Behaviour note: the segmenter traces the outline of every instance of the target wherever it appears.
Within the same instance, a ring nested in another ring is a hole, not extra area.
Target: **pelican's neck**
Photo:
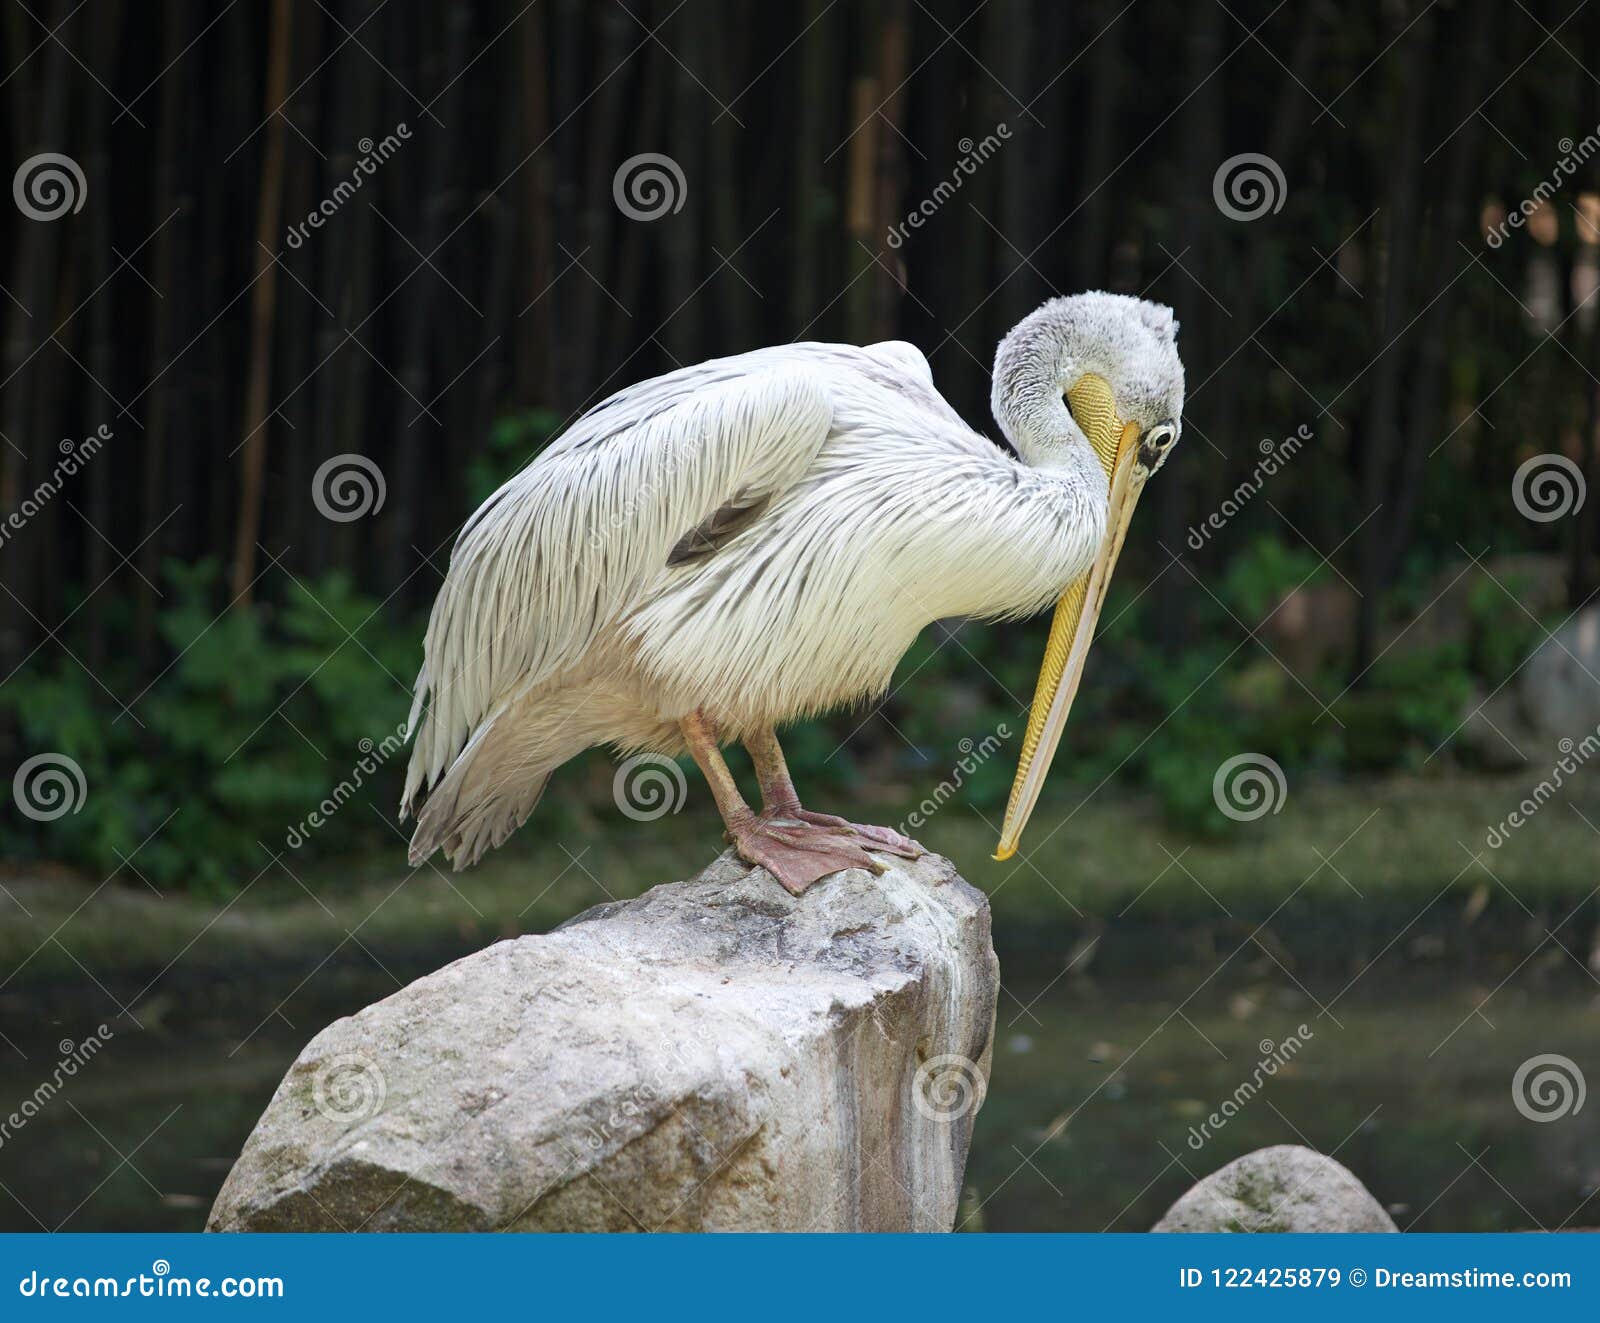
[[[997,421],[1025,467],[1066,481],[1105,502],[1110,492],[1106,472],[1067,407],[1053,366],[1046,368],[1039,361],[1007,362],[1007,341],[997,359],[992,404]]]
[[[1109,500],[1109,480],[1104,468],[1060,397],[1052,393],[1038,408],[1035,417],[1044,416],[1044,425],[1006,431],[1024,467],[1082,488],[1103,504]]]
[[[1034,614],[1058,600],[1071,583],[1087,571],[1104,538],[1109,512],[1109,484],[1087,441],[1062,431],[1053,444],[1027,449],[1021,459],[991,445],[983,461],[949,470],[949,502],[941,509],[959,508],[962,517],[927,525],[929,541],[915,552],[921,558],[948,565],[950,571],[919,596],[919,604],[938,607],[929,620],[953,616],[1017,618]],[[1041,434],[1005,428],[1014,446],[1019,439],[1037,440]]]
[[[1056,308],[1048,305],[1016,325],[998,346],[992,378],[991,408],[1002,430],[1024,464],[1033,469],[1086,479],[1090,490],[1106,488],[1105,476],[1084,434],[1073,419],[1064,399],[1063,381],[1068,374],[1067,324]]]
[[[1019,458],[1005,465],[1032,474],[1032,481],[1017,488],[1005,517],[1019,522],[1015,563],[996,571],[1009,579],[994,584],[990,601],[1008,615],[1037,610],[1065,590],[1068,583],[1086,570],[1104,535],[1108,515],[1109,484],[1106,472],[1067,406],[1062,384],[1076,369],[1067,350],[1067,326],[1059,308],[1050,305],[1018,324],[997,348],[991,402],[995,417]]]

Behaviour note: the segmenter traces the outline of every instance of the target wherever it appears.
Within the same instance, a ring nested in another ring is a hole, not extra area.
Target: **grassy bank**
[[[916,833],[992,897],[997,945],[1006,960],[1047,970],[1091,940],[1101,971],[1217,957],[1219,950],[1246,940],[1292,964],[1356,964],[1390,952],[1412,959],[1481,958],[1527,949],[1525,938],[1555,927],[1562,944],[1585,959],[1593,942],[1600,848],[1600,785],[1548,804],[1496,850],[1484,838],[1527,794],[1534,777],[1403,779],[1293,788],[1281,810],[1212,840],[1172,830],[1147,802],[1063,787],[1036,814],[1022,855],[1004,864],[991,860],[995,831],[956,798]],[[247,972],[250,966],[378,958],[386,951],[465,951],[504,936],[545,930],[591,905],[695,873],[718,847],[720,826],[694,793],[683,813],[652,823],[540,815],[510,846],[464,874],[404,869],[399,838],[392,853],[307,872],[292,853],[270,862],[229,901],[153,892],[127,871],[110,880],[34,870],[1,877],[0,975],[11,989],[47,980],[148,979],[167,969]],[[882,804],[853,810],[879,821],[900,821],[905,806]]]

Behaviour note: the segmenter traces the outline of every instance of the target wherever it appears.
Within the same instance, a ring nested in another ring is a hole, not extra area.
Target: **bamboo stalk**
[[[251,334],[239,493],[239,509],[233,559],[231,598],[236,607],[246,610],[251,603],[262,512],[276,290],[276,265],[273,259],[279,230],[285,156],[284,125],[279,108],[287,97],[293,13],[289,0],[272,0],[265,103],[267,141],[262,162],[250,320]]]

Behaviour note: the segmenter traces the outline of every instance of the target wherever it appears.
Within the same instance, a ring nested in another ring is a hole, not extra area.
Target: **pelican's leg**
[[[813,812],[802,808],[774,729],[769,727],[746,738],[744,743],[754,765],[761,790],[764,817],[789,819],[851,833],[870,842],[867,848],[880,850],[907,858],[917,858],[927,852],[919,844],[892,828],[855,823],[834,815]]]
[[[719,750],[715,728],[698,710],[681,720],[679,725],[693,757],[709,784],[727,829],[727,836],[743,859],[768,871],[787,890],[797,897],[816,881],[849,868],[864,868],[879,874],[886,869],[866,852],[865,843],[847,832],[787,815],[783,818],[753,812],[741,794]]]

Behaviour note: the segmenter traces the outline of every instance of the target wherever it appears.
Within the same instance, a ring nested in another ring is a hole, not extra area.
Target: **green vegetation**
[[[88,789],[77,812],[38,824],[6,852],[64,860],[102,877],[127,864],[126,884],[148,883],[223,895],[237,891],[266,861],[262,846],[282,850],[287,833],[395,732],[406,716],[405,682],[415,671],[415,630],[389,624],[378,602],[355,593],[346,577],[334,571],[312,585],[290,582],[281,605],[214,613],[216,566],[209,562],[197,567],[168,566],[168,606],[160,618],[161,634],[175,656],[168,674],[142,696],[115,657],[94,676],[71,659],[21,671],[0,690],[0,709],[17,720],[25,749],[62,753],[81,766]],[[392,806],[399,792],[391,777],[368,785],[317,833],[317,848],[330,853],[381,842],[388,834],[368,805]],[[124,713],[111,694],[135,695]]]
[[[122,870],[121,884],[231,896],[281,852],[295,873],[362,854],[398,861],[403,834],[392,818],[408,753],[399,743],[424,620],[396,615],[335,571],[311,583],[290,580],[282,604],[215,613],[217,568],[209,562],[191,569],[172,564],[160,633],[175,656],[169,673],[122,712],[110,695],[136,692],[113,660],[97,679],[71,659],[19,673],[0,693],[0,710],[19,723],[25,749],[65,753],[82,767],[89,790],[78,813],[24,827],[8,854],[71,864],[98,879]],[[1246,631],[1272,614],[1287,592],[1324,582],[1315,559],[1264,538],[1236,557],[1215,591],[1195,603],[1197,640],[1170,659],[1160,656],[1148,618],[1151,594],[1114,597],[1058,762],[1058,780],[1080,786],[1079,797],[1098,786],[1149,796],[1135,840],[1160,832],[1245,846],[1257,832],[1217,811],[1212,780],[1221,761],[1244,750],[1272,757],[1292,780],[1441,770],[1431,754],[1453,733],[1474,687],[1495,684],[1537,640],[1537,624],[1517,611],[1508,621],[1502,588],[1479,582],[1467,597],[1467,621],[1453,637],[1404,639],[1348,693],[1338,657],[1292,674]],[[940,814],[934,837],[957,815],[982,836],[1004,807],[1045,621],[1019,626],[964,626],[952,641],[941,629],[927,630],[908,656],[880,717],[850,712],[795,728],[785,742],[800,785],[817,798],[866,800],[877,818],[899,821],[925,795],[954,801],[960,815]],[[592,762],[566,772],[524,835],[561,837],[611,814],[609,775]],[[547,418],[507,420],[505,453],[514,453]],[[964,751],[998,731],[996,749],[956,773]],[[951,849],[963,861],[981,852],[960,840]]]

